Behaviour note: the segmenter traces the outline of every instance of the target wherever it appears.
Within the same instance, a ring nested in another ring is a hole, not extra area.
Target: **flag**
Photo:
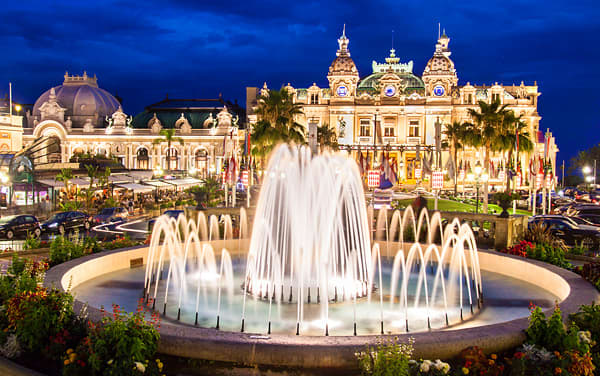
[[[454,160],[451,158],[449,158],[446,164],[445,169],[447,170],[448,174],[448,176],[453,177],[451,178],[455,179],[455,169],[456,171]]]
[[[362,176],[363,176],[365,172],[364,165],[364,157],[361,151],[359,149],[358,154],[358,165],[361,177]]]
[[[385,158],[384,171],[386,179],[390,181],[394,186],[397,180],[397,176],[390,162],[389,157],[389,152]]]

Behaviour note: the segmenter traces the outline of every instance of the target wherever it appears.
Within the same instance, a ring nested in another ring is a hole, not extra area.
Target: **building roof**
[[[148,106],[134,117],[132,123],[133,128],[147,128],[150,121],[155,115],[160,121],[163,128],[173,128],[176,122],[181,118],[182,114],[187,120],[193,129],[202,129],[212,127],[212,119],[216,119],[218,113],[225,107],[233,117],[238,117],[238,124],[241,128],[245,128],[246,118],[245,109],[237,104],[224,100],[220,97],[216,99],[172,99],[168,98]]]
[[[402,73],[392,73],[399,77],[403,85],[407,91],[418,89],[424,89],[425,86],[422,79],[411,73],[406,72]],[[387,73],[374,73],[366,77],[361,80],[358,86],[359,89],[372,88],[379,89],[379,80]]]

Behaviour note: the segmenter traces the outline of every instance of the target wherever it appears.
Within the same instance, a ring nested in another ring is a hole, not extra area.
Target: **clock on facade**
[[[436,85],[433,90],[433,94],[436,96],[443,96],[445,92],[445,90],[443,86],[441,85]]]
[[[344,97],[348,94],[348,90],[346,86],[342,85],[341,85],[337,87],[337,91],[336,91],[338,96],[343,97]]]
[[[384,92],[386,96],[391,97],[395,95],[396,91],[396,90],[395,86],[391,85],[389,85],[385,87]]]

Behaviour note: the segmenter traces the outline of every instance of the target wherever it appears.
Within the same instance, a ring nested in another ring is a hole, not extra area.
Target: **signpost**
[[[435,201],[434,202],[434,210],[438,210],[438,195],[439,191],[444,188],[443,187],[444,177],[443,172],[439,171],[436,171],[432,172],[432,189],[434,192]]]
[[[380,183],[380,171],[378,170],[369,170],[368,173],[368,177],[367,184],[369,188],[375,188],[379,187]]]

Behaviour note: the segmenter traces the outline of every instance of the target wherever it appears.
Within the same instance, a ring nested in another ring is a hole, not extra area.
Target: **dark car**
[[[35,216],[29,215],[13,215],[0,218],[0,238],[13,239],[20,236],[25,237],[29,233],[37,237],[40,236],[42,231],[39,222]]]
[[[91,227],[92,218],[85,213],[77,211],[71,211],[69,212],[62,212],[56,214],[46,221],[42,223],[41,227],[43,232],[65,234],[67,231],[82,227],[88,231]]]
[[[593,226],[582,225],[576,224],[573,220],[559,216],[536,216],[531,218],[529,225],[530,229],[535,224],[542,223],[549,229],[552,234],[561,239],[568,245],[575,245],[576,242],[591,250],[597,250],[600,243],[600,228]]]
[[[100,211],[97,215],[93,217],[94,224],[101,224],[119,221],[126,219],[128,216],[128,212],[126,208],[120,207],[113,207],[111,208],[105,208]]]
[[[167,210],[161,215],[176,219],[181,215],[185,216],[185,212],[182,210],[177,210],[171,209],[173,210]],[[153,218],[149,220],[148,225],[148,230],[151,232],[156,221],[156,218]]]

